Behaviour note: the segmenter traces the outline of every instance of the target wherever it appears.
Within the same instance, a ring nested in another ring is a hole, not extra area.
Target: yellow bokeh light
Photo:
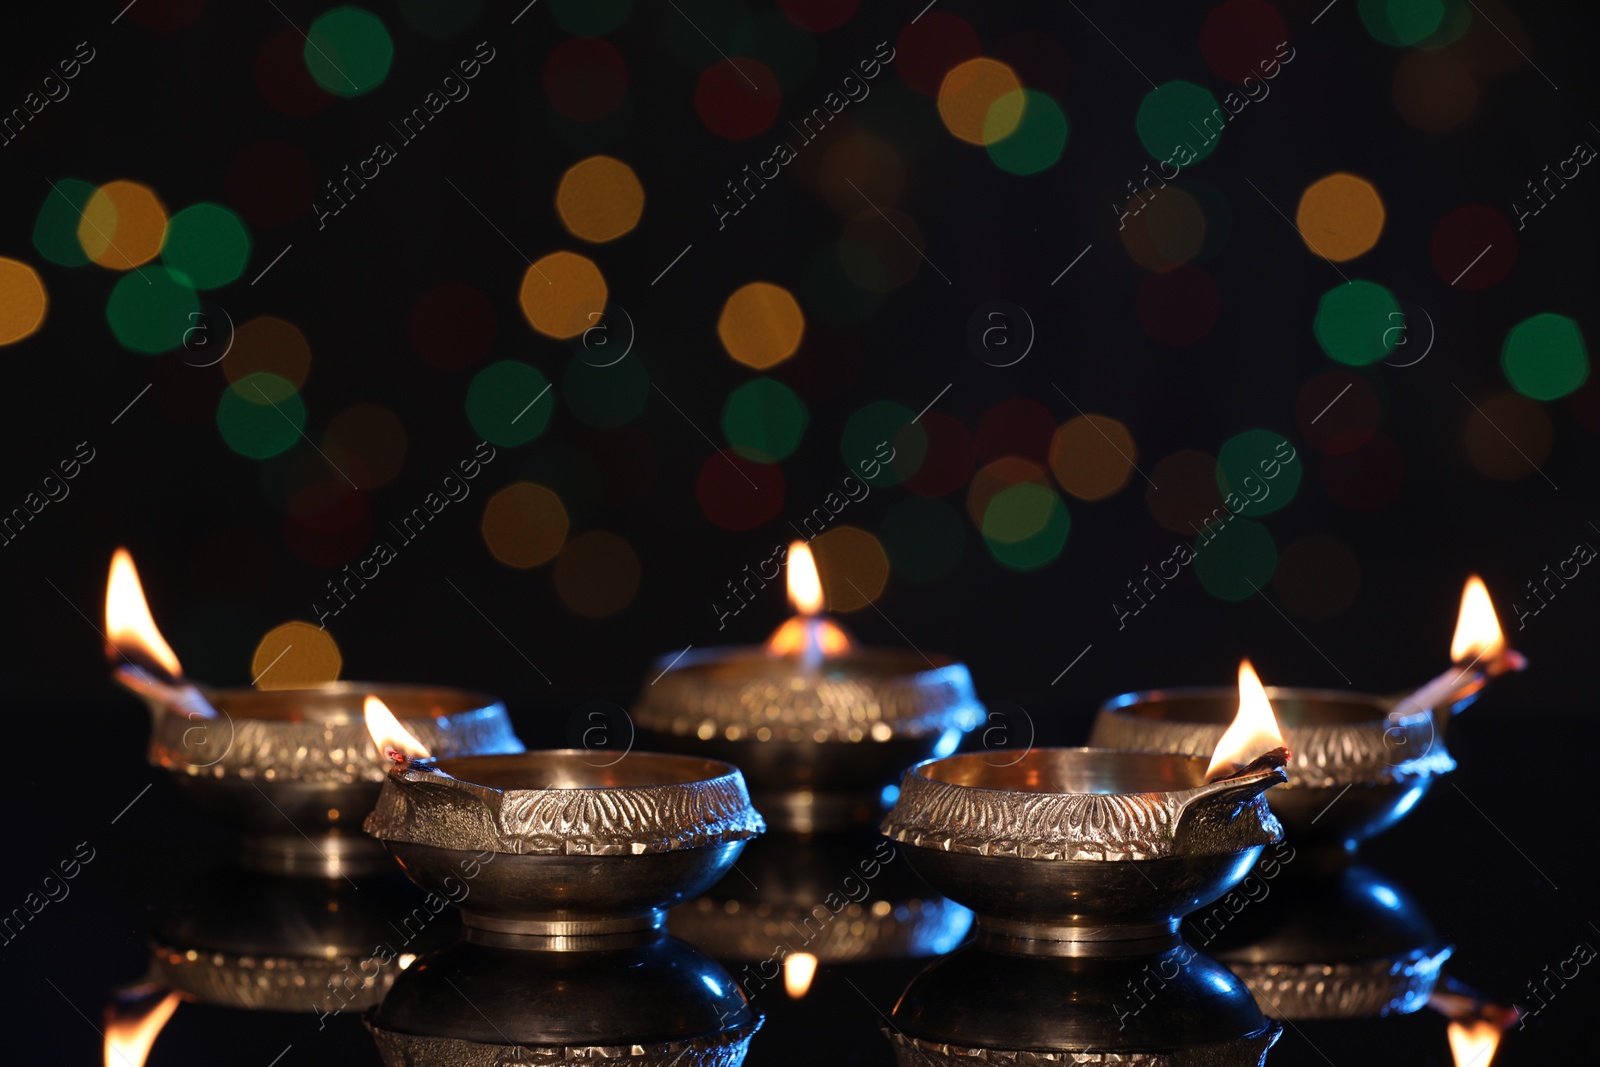
[[[78,240],[86,255],[98,265],[117,270],[128,270],[152,260],[160,253],[167,229],[168,214],[164,206],[151,189],[135,182],[119,180],[100,186],[83,207],[77,231]]]
[[[236,382],[253,373],[266,372],[282,377],[298,389],[303,385],[308,374],[312,356],[308,341],[297,325],[275,316],[263,315],[250,319],[236,328],[231,346],[220,365],[230,382]]]
[[[871,533],[856,527],[847,525],[834,527],[817,536],[811,543],[829,609],[836,612],[848,612],[867,607],[882,594],[888,579],[890,568],[886,553],[878,539]]]
[[[1373,248],[1381,235],[1385,221],[1385,208],[1376,189],[1369,181],[1343,172],[1329,175],[1312,184],[1302,195],[1297,212],[1296,224],[1308,247],[1315,253],[1335,262],[1343,262],[1356,258]]]
[[[981,56],[962,62],[947,72],[940,86],[937,103],[939,113],[947,128],[957,138],[976,145],[985,145],[999,141],[1015,131],[1021,120],[1025,104],[1021,82],[1010,66]]]
[[[562,550],[555,566],[553,578],[559,595],[569,609],[585,617],[598,618],[613,614],[631,603],[637,592],[641,576],[640,562],[631,545],[623,537],[601,530],[592,530],[574,538]]]
[[[22,340],[37,331],[45,316],[48,300],[39,274],[29,265],[13,259],[0,257],[0,345],[6,345]]]
[[[1104,499],[1126,486],[1136,461],[1137,449],[1131,434],[1121,422],[1103,415],[1087,414],[1073,419],[1058,428],[1053,436],[1050,452],[1050,466],[1063,489],[1077,498],[1090,501]]]
[[[519,295],[519,303],[530,324],[538,332],[557,339],[576,337],[601,321],[608,296],[606,283],[597,266],[586,257],[571,252],[556,252],[545,256],[531,264],[523,279]]]
[[[561,551],[569,529],[568,515],[557,494],[543,486],[527,482],[517,482],[496,492],[485,505],[480,527],[486,546],[497,560],[513,568],[526,569],[548,562]]]
[[[1131,258],[1145,269],[1158,272],[1169,271],[1195,258],[1202,250],[1207,232],[1207,219],[1197,200],[1181,187],[1169,186],[1147,202],[1137,196],[1125,203],[1122,208],[1128,215],[1119,233],[1124,246]]]
[[[263,690],[309,688],[337,681],[342,668],[342,657],[336,642],[329,632],[304,621],[292,621],[275,627],[261,639],[252,658],[251,671],[256,688]]]
[[[584,240],[597,243],[611,241],[633,230],[638,224],[644,205],[644,190],[633,169],[625,163],[606,155],[596,155],[577,163],[566,171],[559,184],[556,196],[557,211],[570,233]]]
[[[784,288],[765,282],[752,282],[735,291],[727,300],[719,318],[717,331],[725,349],[734,360],[757,369],[766,369],[790,357],[798,350],[805,327],[804,316],[795,298]]]

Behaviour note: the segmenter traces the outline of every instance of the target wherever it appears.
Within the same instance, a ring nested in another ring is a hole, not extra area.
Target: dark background
[[[847,620],[866,643],[944,651],[968,662],[983,698],[1047,743],[1082,743],[1095,704],[1127,688],[1231,682],[1239,656],[1250,655],[1267,682],[1396,691],[1442,670],[1462,577],[1481,572],[1531,670],[1496,687],[1459,725],[1460,795],[1449,785],[1370,853],[1418,893],[1442,930],[1465,945],[1450,969],[1504,1001],[1595,930],[1581,786],[1591,707],[1593,594],[1584,575],[1517,633],[1508,605],[1517,590],[1593,533],[1595,386],[1545,406],[1555,434],[1541,474],[1494,480],[1475,469],[1462,443],[1472,404],[1508,389],[1497,359],[1507,329],[1543,310],[1571,316],[1592,336],[1594,194],[1587,170],[1522,232],[1510,276],[1477,293],[1451,288],[1428,260],[1433,225],[1457,205],[1482,202],[1506,212],[1526,181],[1594,137],[1592,27],[1562,3],[1515,3],[1536,69],[1483,78],[1473,117],[1443,134],[1416,131],[1397,115],[1390,84],[1404,54],[1365,33],[1354,1],[1277,3],[1297,56],[1193,171],[1224,194],[1233,219],[1225,245],[1206,265],[1223,297],[1210,334],[1182,349],[1152,341],[1134,313],[1145,271],[1122,250],[1109,202],[1147,161],[1131,120],[1149,84],[1184,77],[1223,93],[1196,43],[1209,5],[937,3],[972,26],[988,55],[1016,36],[1057,43],[1067,62],[1020,68],[1025,84],[1047,85],[1072,122],[1064,158],[1042,174],[1019,179],[943,131],[932,100],[906,89],[892,65],[844,118],[901,149],[908,177],[898,208],[917,219],[930,266],[846,325],[813,310],[804,270],[814,253],[835,248],[845,221],[803,179],[825,148],[815,144],[721,233],[709,205],[727,179],[768,154],[770,137],[725,141],[695,116],[695,79],[721,58],[685,21],[721,41],[768,4],[640,4],[610,39],[626,58],[630,82],[621,108],[593,124],[564,119],[542,98],[541,67],[567,34],[544,4],[487,3],[472,29],[444,41],[413,31],[391,4],[373,4],[396,43],[390,77],[375,91],[297,119],[268,107],[252,75],[262,44],[326,10],[307,3],[191,5],[144,0],[113,26],[120,4],[28,6],[0,41],[0,105],[11,107],[83,39],[98,57],[0,156],[0,253],[35,265],[51,298],[44,328],[6,352],[6,508],[86,439],[96,460],[2,552],[0,595],[11,617],[13,855],[7,901],[87,837],[105,856],[3,953],[7,998],[24,1037],[85,1063],[98,1040],[65,999],[96,1020],[110,988],[141,973],[143,912],[227,843],[161,783],[113,828],[108,822],[145,784],[143,712],[108,683],[97,627],[107,559],[119,543],[138,559],[155,614],[192,676],[217,684],[247,684],[254,643],[274,624],[303,618],[335,567],[298,556],[285,500],[320,472],[304,443],[267,462],[231,453],[212,418],[225,375],[121,349],[105,323],[112,272],[44,262],[29,237],[52,180],[129,178],[152,186],[171,210],[204,199],[223,203],[234,154],[262,137],[300,145],[322,180],[368,154],[367,142],[485,38],[498,50],[464,103],[451,106],[322,232],[309,213],[260,229],[244,279],[208,295],[238,321],[273,313],[299,325],[315,353],[303,395],[313,440],[332,413],[371,400],[399,414],[410,438],[402,474],[358,503],[377,525],[412,508],[478,440],[462,408],[471,373],[423,363],[406,331],[417,298],[441,282],[466,282],[489,296],[499,328],[488,362],[523,359],[555,382],[555,416],[535,442],[501,449],[464,506],[451,506],[331,624],[349,678],[460,684],[503,694],[529,743],[561,743],[591,699],[627,705],[659,653],[761,639],[785,612],[777,587],[719,632],[710,603],[745,564],[762,560],[845,475],[837,441],[850,413],[879,399],[935,409],[972,427],[1000,402],[1024,397],[1066,422],[1076,404],[1128,424],[1144,471],[1183,447],[1211,453],[1236,432],[1260,425],[1288,435],[1305,466],[1294,503],[1263,520],[1279,546],[1319,531],[1343,540],[1360,565],[1353,602],[1330,618],[1288,620],[1263,599],[1217,600],[1187,572],[1120,633],[1109,603],[1177,541],[1154,520],[1139,476],[1105,502],[1066,501],[1073,523],[1063,554],[1043,569],[1021,574],[996,563],[970,521],[958,566],[934,583],[892,577],[877,605]],[[1318,297],[1338,281],[1249,183],[1290,216],[1302,188],[1335,169],[1363,174],[1381,191],[1389,216],[1378,247],[1342,269],[1429,310],[1437,343],[1417,366],[1364,368],[1405,468],[1400,492],[1379,508],[1356,512],[1334,501],[1295,408],[1302,386],[1334,365],[1309,332]],[[776,518],[738,534],[710,523],[695,498],[728,391],[753,375],[721,352],[714,323],[728,293],[754,279],[793,290],[809,320],[801,352],[772,372],[804,397],[812,417],[800,449],[780,466],[787,494]],[[637,353],[655,386],[640,416],[617,429],[587,428],[563,405],[561,381],[577,350],[529,330],[515,299],[526,261],[565,248],[593,257],[639,329]],[[521,477],[555,489],[579,532],[604,528],[632,544],[643,576],[628,607],[596,621],[566,607],[546,566],[519,572],[494,561],[477,530],[483,499]],[[642,224],[621,240],[593,247],[566,235],[550,203],[562,171],[596,151],[627,160],[647,190]],[[870,4],[815,40],[814,74],[784,97],[779,123],[811,107],[882,40],[896,40],[920,3]],[[968,317],[991,298],[1026,307],[1038,331],[1034,351],[1016,367],[994,368],[968,349]],[[1587,973],[1496,1061],[1517,1064],[1578,1046],[1596,979]],[[212,1011],[184,1007],[151,1062],[211,1062],[206,1042],[246,1025],[231,1018],[183,1037]],[[1391,1024],[1421,1042],[1395,1062],[1444,1062],[1443,1023],[1431,1014]],[[905,489],[884,485],[839,520],[874,532]],[[330,1048],[291,1037],[299,1062],[331,1062]],[[225,1059],[268,1062],[270,1035]],[[257,286],[248,283],[287,244],[294,247]],[[1271,1060],[1296,1060],[1291,1030]],[[878,983],[886,1009],[901,976]],[[493,227],[449,187],[466,189]]]

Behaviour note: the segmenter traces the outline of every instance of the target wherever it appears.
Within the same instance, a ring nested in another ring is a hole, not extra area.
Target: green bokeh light
[[[880,537],[890,561],[893,575],[916,581],[931,581],[947,575],[959,561],[966,541],[966,524],[961,513],[945,500],[908,496],[894,503],[884,517],[880,531]]]
[[[194,288],[203,290],[225,285],[238,279],[243,272],[250,255],[251,239],[243,221],[232,211],[218,204],[202,202],[184,209],[171,217],[162,249],[163,262],[189,279]]]
[[[471,28],[478,20],[484,6],[484,0],[399,0],[398,5],[402,19],[413,29],[428,36],[439,38],[453,37]]]
[[[881,304],[881,297],[855,285],[845,273],[835,246],[830,244],[815,250],[808,258],[803,269],[799,297],[804,309],[836,325],[847,327],[857,326],[871,318]]]
[[[1244,504],[1241,510],[1253,515],[1267,514],[1283,508],[1293,499],[1301,479],[1301,465],[1297,458],[1291,462],[1281,461],[1278,456],[1299,456],[1284,435],[1264,429],[1252,429],[1233,436],[1219,450],[1216,471],[1217,485],[1224,497],[1233,492]]]
[[[33,245],[46,259],[61,266],[76,267],[86,265],[90,260],[77,236],[84,210],[97,188],[93,183],[68,178],[57,181],[42,203],[33,231]]]
[[[1191,163],[1208,157],[1219,142],[1228,114],[1209,91],[1192,83],[1180,80],[1166,83],[1146,94],[1139,107],[1136,119],[1136,131],[1146,150],[1158,160],[1171,160],[1180,167],[1189,153],[1174,154],[1179,145],[1187,145],[1193,153]]]
[[[548,0],[551,14],[557,24],[568,33],[578,36],[601,36],[622,26],[630,18],[634,0]]]
[[[1058,558],[1064,547],[1071,525],[1070,515],[1060,497],[1052,491],[1032,483],[1020,483],[1004,490],[991,500],[984,519],[985,544],[992,556],[1001,564],[1013,570],[1030,571],[1042,567]],[[1037,522],[1042,517],[1043,521],[1034,533],[1014,541],[1001,540],[988,534],[991,528],[1011,536]]]
[[[771,378],[758,378],[740,385],[727,397],[722,414],[722,430],[729,444],[745,458],[762,463],[775,463],[790,456],[799,445],[809,420],[809,412],[802,400],[787,386]]]
[[[1203,587],[1214,596],[1224,600],[1239,601],[1253,595],[1271,579],[1277,567],[1277,550],[1271,534],[1264,526],[1243,518],[1234,518],[1221,528],[1211,526],[1194,543],[1196,555],[1192,564]]]
[[[580,356],[571,361],[564,376],[562,394],[567,405],[580,422],[596,428],[613,428],[630,422],[643,411],[650,392],[650,378],[636,351],[607,366],[593,366]]]
[[[347,97],[361,95],[380,85],[388,74],[393,58],[393,43],[382,21],[372,13],[356,7],[344,6],[332,10],[315,19],[307,34],[303,54],[309,72],[318,85],[328,92]]]
[[[537,437],[546,428],[554,407],[554,398],[546,391],[548,384],[543,374],[530,365],[512,360],[505,360],[486,367],[475,374],[468,389],[465,406],[470,423],[481,438],[497,445],[512,446],[523,444]]]
[[[987,135],[991,123],[1004,119],[1008,124],[1015,113],[1015,103],[1007,101],[1008,94],[992,105],[985,123],[986,149],[992,161],[1003,170],[1016,175],[1029,175],[1044,171],[1059,161],[1067,141],[1069,130],[1067,118],[1055,100],[1044,93],[1032,90],[1020,90],[1023,96],[1022,117],[1011,134],[991,142]]]
[[[1532,399],[1548,401],[1568,395],[1583,385],[1589,375],[1589,360],[1580,328],[1574,320],[1560,314],[1544,313],[1530,317],[1512,328],[1503,345],[1501,362],[1508,381],[1517,392]]]
[[[1397,47],[1408,47],[1422,42],[1439,30],[1445,18],[1446,8],[1443,0],[1360,0],[1359,9],[1360,16],[1369,33],[1379,41]]]
[[[983,536],[989,540],[1012,544],[1023,541],[1040,533],[1049,523],[1057,496],[1052,490],[1031,482],[1022,482],[1005,488],[991,498],[985,510],[982,525]]]
[[[132,350],[149,354],[165,352],[180,346],[189,330],[199,324],[200,301],[185,275],[168,268],[151,264],[123,273],[111,291],[106,312],[108,322],[119,343]]]
[[[219,429],[228,447],[238,454],[251,458],[262,459],[277,455],[292,447],[300,437],[306,421],[306,408],[293,384],[280,376],[266,372],[255,372],[241,378],[224,391],[219,401],[216,418]]]
[[[1393,294],[1385,288],[1372,282],[1354,280],[1330,290],[1320,299],[1312,330],[1327,356],[1347,365],[1360,366],[1379,361],[1389,355],[1404,336],[1406,321]]]
[[[916,473],[926,455],[927,443],[926,433],[912,421],[916,413],[904,406],[890,401],[879,401],[862,407],[849,417],[842,434],[841,453],[850,473],[877,486],[894,485]]]

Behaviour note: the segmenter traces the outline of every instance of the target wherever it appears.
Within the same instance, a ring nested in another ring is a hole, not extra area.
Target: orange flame
[[[1239,671],[1240,704],[1235,718],[1219,740],[1205,776],[1208,781],[1219,772],[1246,765],[1259,756],[1284,745],[1284,740],[1271,705],[1260,680],[1249,661],[1241,660]]]
[[[169,992],[165,997],[143,1014],[126,1018],[109,1020],[104,1031],[104,1067],[143,1067],[153,1044],[179,1004],[180,998],[176,992]]]
[[[825,657],[842,655],[853,651],[856,643],[843,628],[830,619],[820,616],[824,601],[822,586],[813,555],[804,541],[791,542],[787,558],[788,572],[787,581],[789,598],[800,614],[785,621],[766,642],[767,653],[778,656],[796,656],[813,663]]]
[[[810,988],[818,966],[818,958],[812,954],[801,952],[786,956],[783,963],[785,988],[789,997],[796,1000],[803,998]]]
[[[125,548],[118,547],[114,553],[107,582],[105,611],[106,637],[116,651],[124,653],[143,653],[135,657],[155,661],[173,678],[181,677],[182,669],[178,659],[159,631],[151,615],[132,557]]]
[[[1493,1059],[1501,1037],[1500,1030],[1489,1021],[1477,1020],[1467,1024],[1452,1021],[1448,1030],[1448,1039],[1456,1067],[1488,1067]]]
[[[1506,642],[1491,599],[1484,582],[1476,575],[1471,575],[1465,583],[1456,627],[1451,646],[1451,660],[1458,664],[1483,660],[1491,660],[1505,650]]]
[[[429,750],[409,732],[379,698],[370,695],[365,698],[364,713],[366,724],[379,753],[398,763],[402,763],[409,758],[427,758],[430,754]]]
[[[804,541],[791,542],[787,558],[787,588],[790,601],[802,616],[812,616],[821,612],[824,605],[824,596],[820,578],[813,554]]]

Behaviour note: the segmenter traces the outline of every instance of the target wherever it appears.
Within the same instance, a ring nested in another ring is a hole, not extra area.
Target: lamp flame
[[[178,1006],[181,997],[175,992],[171,992],[142,1014],[108,1020],[104,1033],[104,1067],[143,1067],[154,1042]]]
[[[798,952],[786,956],[783,963],[785,989],[791,999],[799,1000],[805,996],[813,981],[818,965],[818,958],[810,953]]]
[[[1205,776],[1207,781],[1249,764],[1257,757],[1284,746],[1284,739],[1264,687],[1249,661],[1241,660],[1239,671],[1240,704],[1235,718],[1219,740]]]
[[[182,677],[182,669],[178,659],[159,631],[150,612],[132,557],[125,548],[118,547],[113,555],[107,582],[105,611],[106,637],[111,646],[107,653],[121,653],[142,666],[149,663],[157,664],[172,680]]]
[[[428,758],[430,751],[408,731],[381,700],[375,696],[367,695],[364,705],[364,716],[366,724],[379,753],[400,764],[414,758]]]
[[[824,596],[819,574],[813,554],[805,542],[797,541],[791,543],[787,557],[787,588],[790,601],[802,616],[814,616],[822,611],[824,604]]]
[[[1490,1067],[1501,1038],[1500,1030],[1490,1022],[1483,1020],[1476,1020],[1468,1024],[1453,1022],[1449,1025],[1448,1038],[1455,1067]]]
[[[787,558],[787,577],[788,595],[799,614],[786,620],[766,642],[766,652],[776,656],[797,656],[807,665],[815,667],[826,657],[844,655],[854,650],[855,643],[849,633],[831,619],[819,616],[824,604],[823,590],[813,554],[804,541],[791,542]]]
[[[1452,662],[1459,664],[1481,660],[1492,660],[1505,650],[1506,642],[1487,588],[1479,576],[1473,575],[1466,580],[1450,653]]]

